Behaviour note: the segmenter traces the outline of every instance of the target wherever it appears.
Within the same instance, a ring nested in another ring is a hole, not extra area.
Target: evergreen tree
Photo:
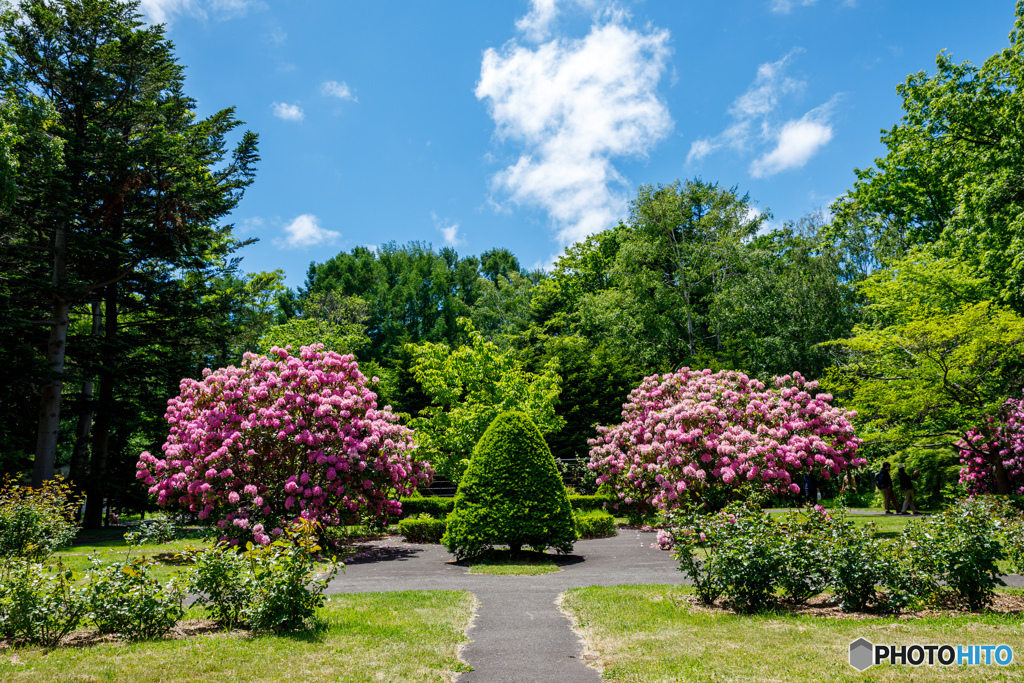
[[[459,486],[452,511],[447,518],[447,531],[441,542],[458,558],[474,556],[495,545],[508,545],[513,552],[519,552],[525,544],[540,552],[551,546],[561,553],[570,552],[577,536],[571,507],[566,490],[549,449],[536,426],[526,415],[518,412],[506,412],[497,416],[481,437]]]

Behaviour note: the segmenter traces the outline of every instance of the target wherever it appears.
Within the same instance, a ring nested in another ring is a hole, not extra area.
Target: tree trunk
[[[45,480],[53,479],[59,428],[64,369],[69,321],[70,302],[60,295],[59,289],[65,279],[67,267],[68,238],[65,226],[59,224],[55,230],[53,242],[54,258],[51,282],[53,289],[52,315],[46,353],[49,369],[52,375],[42,388],[36,449],[33,467],[32,483],[34,487],[40,487]]]
[[[110,435],[115,410],[114,389],[114,380],[118,363],[117,354],[117,306],[118,284],[112,283],[106,287],[104,306],[104,338],[98,367],[99,391],[92,442],[92,451],[86,489],[87,497],[84,525],[87,529],[101,528],[103,521],[103,509],[106,492],[106,472]]]
[[[93,398],[94,392],[94,368],[88,368],[83,384],[80,401],[81,405],[74,449],[70,465],[69,479],[80,490],[85,490],[89,467],[89,445],[95,409]],[[91,305],[92,323],[90,335],[94,340],[98,340],[103,331],[101,306],[99,300],[94,300]]]
[[[1011,489],[1008,475],[1002,461],[1002,457],[997,453],[989,455],[993,465],[993,471],[998,495],[1010,495]]]

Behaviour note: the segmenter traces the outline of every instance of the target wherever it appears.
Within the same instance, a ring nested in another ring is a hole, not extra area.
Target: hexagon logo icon
[[[850,665],[859,671],[863,671],[873,665],[873,653],[874,647],[872,643],[863,638],[859,638],[851,643],[849,647],[849,661]]]

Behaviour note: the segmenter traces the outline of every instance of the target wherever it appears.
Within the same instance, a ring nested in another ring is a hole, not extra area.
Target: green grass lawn
[[[523,551],[517,556],[512,556],[508,550],[493,550],[485,555],[468,560],[470,574],[505,575],[538,575],[560,571],[549,555],[532,551]]]
[[[320,614],[328,626],[317,635],[253,636],[243,633],[212,633],[175,640],[169,639],[132,644],[106,643],[84,647],[64,647],[48,652],[30,648],[0,651],[0,679],[6,683],[37,681],[105,681],[131,683],[166,681],[248,682],[253,681],[309,682],[332,681],[451,681],[455,672],[469,670],[456,656],[475,605],[472,594],[462,591],[413,591],[331,596]]]
[[[564,595],[562,606],[574,616],[589,648],[599,653],[606,679],[623,683],[664,681],[839,682],[852,681],[1000,681],[1021,680],[1024,675],[1024,617],[1020,615],[967,615],[914,620],[831,618],[771,613],[747,616],[692,607],[683,598],[691,592],[688,587],[652,586],[620,586],[571,589]],[[1014,663],[1007,667],[878,666],[859,672],[848,665],[849,644],[861,636],[876,644],[1008,644],[1014,649]]]

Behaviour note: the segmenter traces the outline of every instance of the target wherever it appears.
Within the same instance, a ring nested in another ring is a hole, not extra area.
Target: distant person
[[[885,462],[876,476],[876,483],[883,496],[883,504],[885,514],[893,514],[897,510],[899,506],[895,498],[893,490],[893,484],[890,472],[891,466],[889,462]]]
[[[818,489],[818,484],[816,476],[812,471],[808,473],[804,474],[804,483],[805,503],[809,505],[814,505],[817,503]]]
[[[856,477],[852,468],[848,468],[844,473],[841,480],[840,493],[855,493],[857,488]]]
[[[915,470],[912,475],[907,474],[904,463],[898,466],[898,479],[900,488],[904,495],[904,502],[900,514],[907,515],[908,505],[914,515],[920,514],[919,513],[914,502],[914,487],[913,478],[918,476],[919,471]]]

